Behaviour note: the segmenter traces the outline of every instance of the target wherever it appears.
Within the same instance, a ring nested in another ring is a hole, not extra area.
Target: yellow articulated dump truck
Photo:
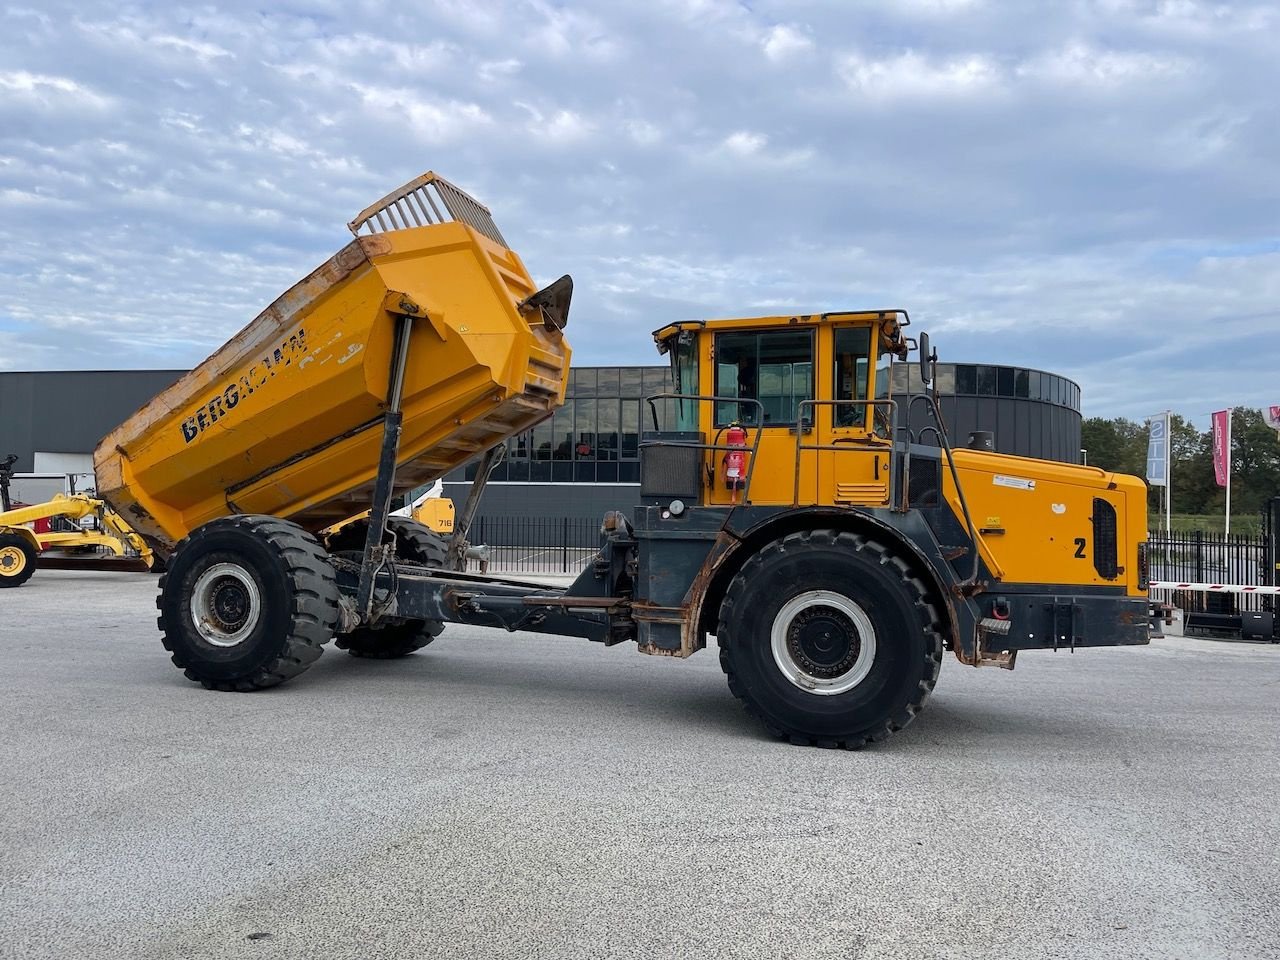
[[[686,658],[715,638],[731,690],[771,733],[799,743],[856,748],[909,724],[934,688],[945,649],[965,664],[1012,668],[1019,652],[1148,642],[1143,482],[1089,468],[951,447],[932,392],[920,398],[937,426],[913,436],[888,389],[891,367],[917,348],[926,383],[936,365],[925,336],[909,337],[906,311],[881,310],[676,323],[655,332],[656,347],[670,358],[676,392],[651,398],[653,429],[643,435],[640,506],[602,519],[600,550],[572,586],[542,586],[465,572],[466,536],[486,478],[506,439],[545,419],[563,400],[571,356],[564,334],[572,289],[568,276],[539,290],[482,205],[443,179],[429,173],[375,203],[350,224],[355,240],[281,297],[212,356],[105,438],[95,454],[98,491],[168,563],[158,601],[164,645],[189,678],[219,690],[253,690],[281,683],[308,668],[329,641],[357,656],[399,657],[428,644],[449,622],[575,636],[610,645],[631,641],[644,653]],[[478,458],[476,481],[448,537],[389,511],[392,498]],[[367,518],[324,532],[364,510]]]

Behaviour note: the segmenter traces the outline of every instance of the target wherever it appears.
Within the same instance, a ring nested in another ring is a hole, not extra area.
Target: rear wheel
[[[772,734],[798,743],[853,749],[906,726],[916,715],[936,683],[943,651],[940,616],[923,583],[903,560],[883,545],[858,535],[828,530],[795,533],[765,546],[749,560],[732,583],[722,606],[718,633],[721,661],[732,691]]]
[[[0,588],[21,586],[34,574],[37,561],[37,551],[25,537],[11,533],[0,533]]]
[[[293,523],[267,516],[237,516],[208,522],[177,545],[159,582],[159,624],[165,647],[188,678],[211,689],[248,691],[277,685],[303,672],[322,654],[321,646],[334,635],[339,614],[336,576],[322,548],[312,535]]]
[[[370,627],[361,627],[337,637],[335,645],[353,656],[372,659],[396,659],[412,653],[430,644],[443,630],[444,624],[438,621],[413,620]],[[388,520],[388,542],[394,538],[396,559],[438,568],[445,564],[447,556],[445,539],[418,522],[405,518],[393,517]],[[367,521],[357,521],[336,532],[329,539],[330,553],[363,553],[368,527]]]

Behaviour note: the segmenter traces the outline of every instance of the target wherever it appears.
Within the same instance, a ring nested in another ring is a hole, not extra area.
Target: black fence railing
[[[600,521],[591,519],[560,517],[489,517],[478,518],[472,526],[469,541],[489,547],[488,570],[497,573],[533,573],[578,575],[595,554],[601,544]],[[1199,531],[1153,532],[1148,537],[1149,578],[1158,581],[1258,585],[1267,583],[1265,536],[1231,535]],[[1183,591],[1174,599],[1182,608],[1195,611],[1226,612],[1272,608],[1271,598],[1254,595],[1213,594]]]
[[[580,518],[522,517],[480,517],[473,523],[468,540],[474,544],[487,546],[489,550],[488,571],[496,573],[549,573],[575,575],[581,572],[601,545],[600,521]]]
[[[1262,585],[1267,583],[1267,556],[1265,536],[1257,535],[1236,535],[1199,531],[1157,531],[1149,533],[1148,548],[1150,580],[1217,584]],[[1198,612],[1232,613],[1242,610],[1272,609],[1272,598],[1255,595],[1178,591],[1172,602],[1183,609]],[[1155,594],[1164,600],[1170,596],[1166,590]]]

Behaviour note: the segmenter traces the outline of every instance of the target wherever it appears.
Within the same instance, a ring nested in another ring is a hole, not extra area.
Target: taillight
[[[1138,543],[1137,550],[1138,588],[1144,590],[1148,589],[1149,579],[1148,554],[1148,543],[1145,541]]]

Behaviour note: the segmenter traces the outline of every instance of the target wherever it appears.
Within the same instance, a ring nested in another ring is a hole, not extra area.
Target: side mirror
[[[922,332],[919,337],[918,345],[919,353],[919,362],[921,382],[927,386],[931,383],[932,376],[930,352],[929,336],[926,332]]]

